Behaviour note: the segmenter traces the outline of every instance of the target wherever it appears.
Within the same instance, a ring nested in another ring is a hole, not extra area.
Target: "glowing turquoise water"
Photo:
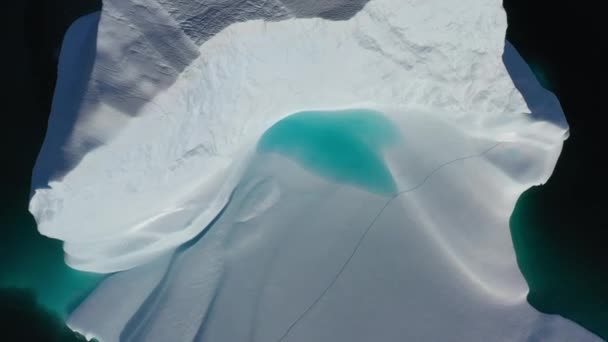
[[[374,193],[387,194],[395,194],[396,186],[382,156],[382,148],[390,145],[399,138],[399,133],[395,126],[381,113],[369,110],[355,109],[357,110],[327,111],[308,111],[295,113],[278,122],[265,132],[258,144],[258,151],[278,153],[294,160],[304,167],[332,181],[353,184]]]
[[[5,216],[7,228],[0,246],[0,293],[4,292],[4,296],[13,296],[12,291],[6,293],[7,289],[27,289],[41,306],[63,318],[67,317],[71,310],[103,279],[104,275],[77,271],[71,268],[65,264],[61,241],[46,238],[38,233],[33,218],[24,209],[14,211],[9,215]],[[27,189],[23,189],[23,193],[27,194]]]

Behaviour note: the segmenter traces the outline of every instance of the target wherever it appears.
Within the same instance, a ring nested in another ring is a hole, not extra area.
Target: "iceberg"
[[[540,86],[517,52],[505,39],[506,16],[498,0],[430,1],[375,0],[358,2],[268,1],[223,1],[107,0],[102,11],[81,18],[68,30],[61,50],[58,81],[45,140],[34,170],[30,209],[42,234],[63,240],[67,264],[77,269],[110,274],[72,313],[68,322],[77,331],[109,341],[247,341],[556,340],[595,341],[597,337],[562,317],[539,313],[526,302],[528,289],[516,261],[509,230],[509,218],[519,195],[531,186],[544,183],[550,176],[569,130],[556,98]]]

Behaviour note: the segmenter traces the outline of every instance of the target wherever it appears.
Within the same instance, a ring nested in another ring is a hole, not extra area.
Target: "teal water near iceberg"
[[[383,150],[399,140],[399,131],[391,121],[380,112],[363,109],[334,111],[304,111],[293,114],[278,122],[265,132],[258,144],[258,152],[275,152],[294,160],[304,167],[327,179],[338,182],[354,185],[371,192],[387,195],[396,193],[396,185],[382,155]]]

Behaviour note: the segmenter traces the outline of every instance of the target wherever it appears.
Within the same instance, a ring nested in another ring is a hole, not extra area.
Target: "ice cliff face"
[[[66,261],[75,268],[98,272],[114,272],[72,313],[69,323],[78,330],[111,341],[354,341],[449,340],[458,341],[517,340],[595,340],[591,334],[560,318],[540,314],[526,303],[527,287],[516,263],[507,222],[519,195],[531,185],[543,183],[550,177],[568,129],[556,98],[541,87],[516,51],[505,41],[506,19],[499,0],[429,1],[373,0],[369,2],[231,1],[105,1],[102,12],[79,19],[68,32],[61,51],[59,77],[46,139],[33,174],[33,194],[30,205],[41,233],[65,241]]]

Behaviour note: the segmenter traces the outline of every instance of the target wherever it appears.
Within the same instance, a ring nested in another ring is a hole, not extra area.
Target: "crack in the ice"
[[[357,242],[352,252],[330,283],[321,293],[307,308],[287,329],[283,335],[276,342],[282,342],[289,334],[294,327],[311,311],[313,307],[317,305],[325,295],[333,286],[337,281],[348,265],[356,253],[365,238],[375,224],[377,220],[385,210],[395,199],[404,194],[409,193],[418,189],[422,186],[439,170],[453,163],[464,160],[480,157],[488,153],[503,143],[504,142],[499,142],[491,147],[479,153],[458,158],[442,163],[436,167],[418,184],[408,189],[400,191],[391,197],[380,210],[366,229]]]

